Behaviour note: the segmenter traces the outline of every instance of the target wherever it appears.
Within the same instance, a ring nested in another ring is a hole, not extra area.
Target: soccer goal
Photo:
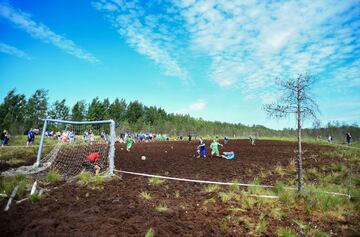
[[[78,174],[85,169],[84,163],[90,154],[96,152],[100,154],[100,159],[95,163],[101,167],[100,173],[105,174],[113,175],[114,167],[115,139],[115,123],[113,120],[93,121],[68,121],[48,118],[44,120],[37,157],[34,167],[38,169],[48,169],[55,170],[65,178],[70,178]],[[54,145],[50,152],[42,156],[45,144]]]

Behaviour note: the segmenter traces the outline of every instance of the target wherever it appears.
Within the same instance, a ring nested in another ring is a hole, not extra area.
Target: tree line
[[[106,98],[101,100],[97,97],[93,98],[89,104],[83,100],[77,101],[73,106],[67,106],[66,99],[58,100],[51,104],[49,102],[48,91],[44,89],[38,89],[28,98],[23,94],[17,93],[15,89],[11,89],[0,104],[0,130],[7,129],[12,135],[21,134],[31,128],[42,128],[43,120],[47,115],[53,118],[65,120],[84,121],[105,120],[112,119],[116,122],[117,132],[125,131],[166,133],[172,135],[179,135],[196,134],[202,136],[207,135],[211,136],[213,135],[234,137],[232,136],[240,137],[252,135],[261,136],[296,136],[296,130],[292,129],[274,130],[261,125],[246,126],[240,123],[229,123],[217,121],[208,121],[201,118],[194,118],[188,115],[168,113],[163,109],[155,106],[147,106],[138,101],[133,101],[127,102],[123,99],[116,98],[113,102]],[[341,137],[349,129],[353,134],[354,138],[360,137],[360,129],[356,124],[351,126],[334,122],[325,127],[308,129],[304,129],[304,137],[308,136],[315,137],[319,135],[324,137],[330,135]]]

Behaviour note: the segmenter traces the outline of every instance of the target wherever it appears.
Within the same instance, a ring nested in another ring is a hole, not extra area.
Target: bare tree
[[[317,116],[316,116],[319,111],[318,107],[315,101],[311,98],[310,91],[312,86],[315,81],[313,77],[306,74],[304,75],[301,74],[296,78],[288,80],[279,80],[278,84],[282,93],[282,97],[275,103],[264,105],[264,108],[270,117],[283,118],[293,114],[295,115],[297,121],[298,137],[297,171],[298,179],[298,193],[302,192],[303,181],[302,176],[302,159],[301,132],[303,119],[310,118],[317,120]]]

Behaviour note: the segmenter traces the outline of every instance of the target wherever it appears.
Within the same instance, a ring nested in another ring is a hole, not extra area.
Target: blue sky
[[[279,96],[274,79],[294,77],[300,73],[310,73],[317,78],[313,94],[320,107],[322,124],[335,120],[349,123],[360,122],[360,1],[335,1],[330,0],[304,1],[291,0],[281,1],[250,0],[246,1],[207,0],[201,1],[188,0],[180,1],[176,0],[132,1],[112,0],[76,1],[64,0],[42,1],[38,0],[10,1],[0,0],[0,99],[11,89],[15,88],[28,96],[39,88],[49,89],[50,102],[65,98],[70,106],[76,101],[84,99],[88,101],[96,96],[112,100],[117,97],[132,100],[138,100],[147,105],[157,105],[169,112],[185,113],[206,119],[248,124],[260,124],[273,128],[294,127],[293,119],[270,120],[262,109],[262,105],[276,100]]]

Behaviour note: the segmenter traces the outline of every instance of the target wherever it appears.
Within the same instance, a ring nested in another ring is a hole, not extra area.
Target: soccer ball
[[[141,160],[146,160],[146,157],[145,156],[141,156]]]

